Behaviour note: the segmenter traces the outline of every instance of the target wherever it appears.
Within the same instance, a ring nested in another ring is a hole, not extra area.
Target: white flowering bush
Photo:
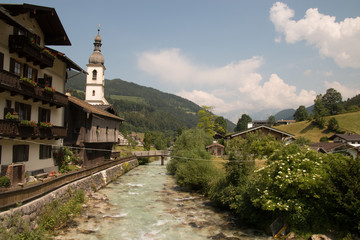
[[[322,167],[323,160],[321,155],[311,150],[302,148],[297,145],[294,144],[285,146],[277,151],[270,157],[266,166],[255,171],[255,183],[253,186],[251,199],[254,206],[266,211],[272,211],[275,215],[279,215],[285,217],[291,223],[298,225],[304,225],[308,226],[310,221],[312,225],[317,223],[313,222],[324,213],[319,212],[323,208],[320,208],[322,200],[321,197],[324,187],[326,174]]]

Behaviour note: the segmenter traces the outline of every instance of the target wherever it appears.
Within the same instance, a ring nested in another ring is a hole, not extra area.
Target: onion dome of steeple
[[[99,64],[104,65],[104,58],[101,52],[101,48],[102,44],[101,42],[102,40],[99,34],[100,30],[101,29],[98,29],[98,33],[94,40],[94,50],[90,57],[89,58],[89,63],[92,64]]]

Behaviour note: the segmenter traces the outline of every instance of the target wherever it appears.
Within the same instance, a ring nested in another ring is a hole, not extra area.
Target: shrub
[[[330,154],[332,155],[327,155],[328,159],[325,169],[329,172],[326,191],[324,199],[327,199],[326,206],[327,211],[331,213],[330,219],[333,219],[333,225],[337,227],[337,229],[343,232],[348,231],[357,235],[360,236],[360,162],[360,158],[355,159],[351,157],[347,157],[341,154]]]
[[[327,136],[324,136],[320,138],[320,142],[328,142],[329,140]]]
[[[330,131],[332,131],[336,132],[339,128],[339,124],[337,120],[333,117],[331,118],[329,119],[331,120],[329,120],[327,129]]]
[[[9,187],[10,185],[10,178],[6,176],[2,176],[1,178],[0,176],[0,187]]]
[[[321,196],[326,187],[325,180],[327,175],[322,166],[323,163],[322,156],[315,152],[310,150],[304,149],[295,144],[291,144],[277,151],[269,160],[267,166],[258,170],[255,177],[256,181],[251,193],[251,200],[256,207],[266,212],[271,212],[275,215],[280,215],[289,221],[295,228],[312,230],[317,229],[323,229],[322,224],[326,224],[327,213],[323,211],[323,200]]]
[[[71,163],[79,165],[80,164],[82,164],[82,160],[78,155],[74,153],[67,147],[62,147],[56,152],[54,152],[53,156],[59,168],[59,172],[62,173],[67,172],[70,170],[68,165]]]

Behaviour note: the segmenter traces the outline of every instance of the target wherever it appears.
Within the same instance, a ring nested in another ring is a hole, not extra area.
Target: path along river
[[[76,218],[71,227],[62,232],[54,239],[84,239],[88,240],[97,239],[167,239],[175,240],[180,239],[194,240],[200,239],[272,239],[260,231],[247,228],[243,229],[235,223],[234,219],[227,213],[217,211],[212,207],[210,202],[198,194],[183,192],[176,184],[173,177],[166,174],[166,166],[161,166],[159,161],[140,166],[127,173],[93,195],[86,204],[84,211],[80,216]]]

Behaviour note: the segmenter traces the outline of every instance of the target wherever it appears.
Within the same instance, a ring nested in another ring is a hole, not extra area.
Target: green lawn
[[[331,137],[335,132],[329,132],[326,128],[320,129],[309,121],[302,121],[296,123],[287,125],[279,126],[275,126],[274,128],[290,133],[295,135],[295,138],[301,136],[311,140],[313,142],[319,142],[320,138],[324,136]],[[360,111],[357,112],[349,113],[333,116],[325,117],[325,120],[328,122],[330,118],[334,117],[338,122],[341,130],[347,132],[351,132],[355,133],[360,134]]]

